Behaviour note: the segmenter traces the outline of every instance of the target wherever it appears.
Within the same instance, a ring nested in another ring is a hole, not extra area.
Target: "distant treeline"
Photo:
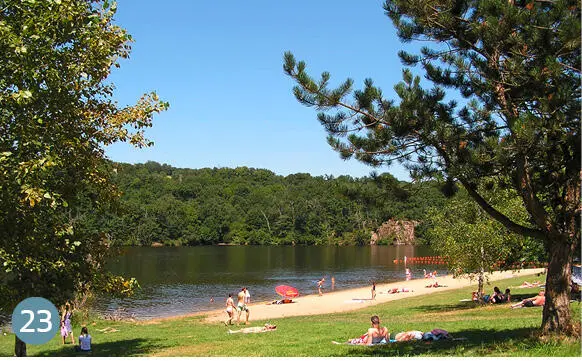
[[[399,181],[388,173],[361,178],[324,176],[315,177],[304,173],[280,176],[268,170],[240,167],[235,169],[227,168],[182,169],[153,162],[135,165],[120,163],[112,164],[112,177],[122,194],[119,209],[103,218],[87,218],[108,232],[114,244],[131,245],[151,245],[157,243],[168,245],[210,245],[214,244],[297,245],[369,244],[372,230],[388,219],[420,220],[416,237],[424,237],[423,221],[428,207],[443,204],[445,199],[436,183],[415,184]]]

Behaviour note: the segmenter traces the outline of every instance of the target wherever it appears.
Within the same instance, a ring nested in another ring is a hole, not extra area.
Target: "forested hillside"
[[[114,244],[145,245],[160,243],[167,245],[260,244],[368,244],[371,232],[388,219],[418,220],[417,236],[422,237],[424,233],[423,222],[427,207],[443,204],[445,199],[435,183],[413,184],[399,181],[388,173],[361,178],[324,176],[314,177],[303,173],[281,176],[268,170],[243,167],[234,169],[226,168],[182,169],[151,162],[143,164],[113,164],[113,179],[122,194],[120,206],[114,213],[98,221],[96,216],[91,220],[110,233]]]

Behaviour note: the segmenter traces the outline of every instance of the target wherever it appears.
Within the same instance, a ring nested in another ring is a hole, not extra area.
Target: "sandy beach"
[[[371,299],[371,286],[360,288],[328,292],[322,296],[310,295],[295,298],[293,303],[280,305],[261,302],[248,304],[250,311],[250,322],[295,316],[313,315],[352,311],[358,309],[395,300],[465,287],[473,285],[476,287],[477,283],[466,278],[453,278],[452,275],[437,277],[438,284],[447,287],[429,288],[424,287],[432,281],[424,278],[392,283],[378,284],[376,288],[377,294],[375,301]],[[488,276],[491,283],[499,280],[537,274],[545,270],[542,268],[521,270],[517,272],[511,271],[495,272]],[[194,315],[205,315],[205,322],[212,323],[224,322],[226,318],[225,310],[219,310],[195,314]],[[411,291],[404,292],[389,294],[388,291],[394,288],[405,288]],[[486,287],[486,291],[492,289],[493,285]],[[472,295],[467,294],[468,299]],[[245,317],[243,313],[241,320]]]

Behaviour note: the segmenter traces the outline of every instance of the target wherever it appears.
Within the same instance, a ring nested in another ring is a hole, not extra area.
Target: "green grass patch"
[[[93,339],[93,356],[253,356],[257,357],[360,356],[582,356],[580,338],[543,339],[537,336],[541,321],[542,308],[510,309],[508,304],[481,306],[459,300],[469,298],[473,287],[447,291],[425,296],[418,296],[377,305],[352,312],[326,315],[295,317],[273,320],[277,327],[277,331],[257,334],[227,334],[227,326],[204,324],[199,316],[158,322],[115,322],[96,319],[88,323],[88,327]],[[434,328],[443,328],[454,336],[465,340],[449,341],[395,343],[373,347],[342,345],[335,345],[330,341],[344,341],[362,334],[369,326],[369,317],[377,313],[391,334],[411,330],[429,331]],[[28,345],[28,355],[33,356],[87,356],[76,352],[70,344],[63,345],[57,335],[51,342],[43,345]],[[501,289],[511,288],[514,302],[535,295],[539,288],[521,289],[515,287],[525,281],[543,280],[543,278],[529,276],[495,282]],[[0,336],[0,356],[13,356],[14,335]],[[580,320],[580,303],[574,302],[571,306],[573,320]],[[250,326],[261,326],[265,321],[253,321]],[[115,332],[98,331],[107,328],[119,330]],[[487,287],[488,292],[493,289],[492,285]],[[80,327],[75,327],[77,337]],[[229,326],[234,330],[238,326]]]

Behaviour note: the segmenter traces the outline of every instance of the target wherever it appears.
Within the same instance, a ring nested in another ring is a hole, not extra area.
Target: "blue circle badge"
[[[59,314],[57,309],[51,301],[41,297],[29,297],[19,303],[14,310],[12,316],[12,327],[13,331],[19,339],[28,344],[43,344],[51,340],[59,328]]]

